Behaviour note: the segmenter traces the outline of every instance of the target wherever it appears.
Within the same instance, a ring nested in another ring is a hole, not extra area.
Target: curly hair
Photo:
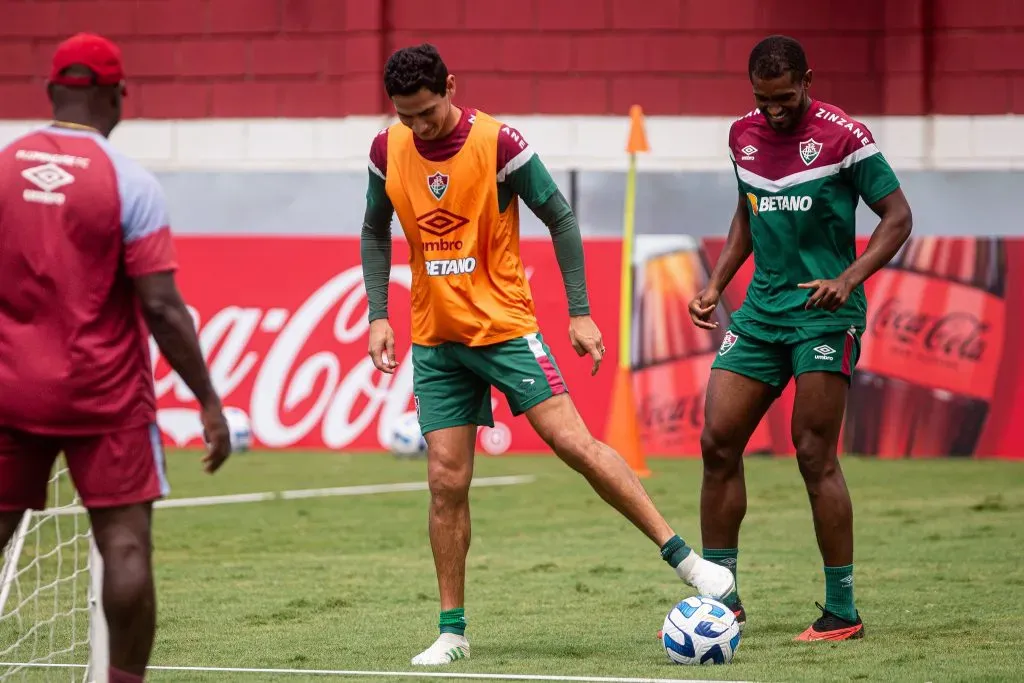
[[[444,95],[447,90],[448,70],[434,45],[427,43],[400,49],[389,57],[384,70],[384,83],[388,97],[413,95],[423,89],[439,95]]]
[[[748,65],[748,74],[751,79],[756,78],[764,80],[775,79],[787,73],[791,74],[794,80],[800,80],[808,70],[808,62],[803,48],[798,41],[790,37],[782,35],[772,35],[763,39],[755,45],[750,54]]]

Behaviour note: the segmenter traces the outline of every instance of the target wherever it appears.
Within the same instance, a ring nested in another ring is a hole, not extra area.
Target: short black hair
[[[392,54],[385,65],[384,74],[385,89],[389,97],[413,95],[423,89],[442,96],[447,92],[448,69],[434,45],[426,43],[420,45],[403,48]]]
[[[808,62],[803,48],[797,40],[784,35],[772,35],[763,39],[755,45],[750,54],[748,65],[748,75],[751,79],[755,78],[767,80],[778,78],[787,73],[792,75],[795,81],[800,80],[808,70]]]

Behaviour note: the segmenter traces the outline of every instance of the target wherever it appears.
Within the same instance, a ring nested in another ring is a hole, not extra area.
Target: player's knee
[[[152,591],[151,544],[148,538],[132,533],[128,530],[118,530],[106,533],[102,539],[97,539],[104,566],[104,573],[110,580],[105,582],[104,601],[112,608],[138,609]]]
[[[799,469],[805,481],[811,483],[827,478],[835,472],[838,466],[835,449],[836,445],[829,437],[818,430],[812,429],[804,429],[796,432],[793,439]]]
[[[463,502],[468,499],[469,479],[456,472],[436,472],[430,478],[429,486],[433,505],[450,505]]]
[[[428,482],[432,500],[436,503],[447,504],[459,502],[467,498],[472,476],[472,471],[469,463],[458,463],[452,458],[439,457],[432,459],[428,467]]]
[[[728,435],[727,430],[718,429],[707,423],[701,433],[700,443],[705,475],[727,475],[737,470],[741,465],[742,445],[737,445]]]
[[[553,430],[545,438],[551,448],[563,462],[578,470],[584,468],[597,457],[599,445],[595,438],[586,431],[570,427],[560,427]]]

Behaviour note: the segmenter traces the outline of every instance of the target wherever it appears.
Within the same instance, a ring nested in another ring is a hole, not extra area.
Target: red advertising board
[[[408,315],[410,278],[405,242],[396,239],[390,305],[401,367],[393,377],[375,371],[367,354],[366,302],[356,238],[213,237],[178,237],[181,288],[193,312],[213,378],[227,405],[243,409],[251,418],[257,447],[379,450],[388,442],[387,428],[413,408]],[[1022,457],[1024,440],[1024,361],[1013,351],[1024,336],[1024,321],[1008,313],[1024,305],[1024,240],[924,238],[916,241],[868,283],[869,317],[851,393],[842,443],[843,450],[881,457]],[[687,251],[671,250],[648,257],[637,268],[632,344],[635,389],[645,448],[649,456],[688,457],[698,455],[705,383],[730,315],[742,302],[754,265],[748,261],[724,294],[718,337],[692,327],[685,306],[705,280],[725,241],[712,238]],[[592,378],[589,358],[578,358],[568,342],[565,294],[551,243],[542,239],[521,242],[542,331],[557,359],[583,418],[599,437],[605,430],[618,344],[620,243],[613,240],[588,240],[585,246],[592,310],[608,346],[605,366]],[[199,424],[192,396],[153,347],[160,424],[169,444],[198,445]],[[490,452],[543,452],[547,449],[523,417],[513,418],[503,397],[494,392],[496,431],[481,431],[480,448]],[[752,438],[748,453],[793,453],[790,432],[794,387],[791,382]]]
[[[387,427],[402,415],[414,410],[409,339],[409,270],[405,240],[395,240],[390,306],[401,368],[391,377],[375,371],[367,353],[367,304],[362,279],[357,238],[201,237],[183,236],[176,239],[180,263],[179,286],[195,318],[212,377],[226,405],[238,407],[250,415],[257,447],[377,450],[388,442]],[[596,376],[590,376],[591,359],[577,357],[568,340],[568,315],[564,288],[550,240],[524,240],[521,247],[542,331],[587,424],[600,433],[606,420],[617,350],[620,243],[597,240],[586,245],[587,266],[594,317],[605,338],[609,359]],[[196,445],[201,441],[194,397],[153,347],[160,425],[170,445]],[[513,418],[503,397],[495,391],[495,421],[505,438],[481,434],[481,446],[491,450],[544,451],[547,446],[535,435],[524,417]]]
[[[865,283],[868,305],[867,325],[848,403],[841,450],[875,457],[1024,457],[1024,365],[1015,350],[1024,336],[1024,320],[1010,313],[1024,307],[1024,239],[941,237],[914,237],[891,263]],[[789,428],[796,388],[791,382],[765,418],[772,435],[772,452],[794,453]],[[748,260],[725,293],[725,306],[734,311],[742,302],[753,273],[753,262]],[[724,246],[724,238],[703,241],[705,260],[713,264]],[[868,246],[865,238],[858,243],[859,252]]]

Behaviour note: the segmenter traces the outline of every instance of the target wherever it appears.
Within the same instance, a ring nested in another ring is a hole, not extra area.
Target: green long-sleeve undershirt
[[[590,315],[590,307],[586,283],[584,254],[581,233],[573,211],[538,157],[533,157],[525,165],[508,174],[504,182],[499,184],[499,200],[502,210],[518,196],[548,229],[551,235],[557,260],[562,276],[571,316]],[[388,317],[388,288],[392,256],[391,220],[395,211],[385,191],[385,181],[369,171],[366,208],[361,234],[360,250],[364,282],[368,300],[370,321]]]

